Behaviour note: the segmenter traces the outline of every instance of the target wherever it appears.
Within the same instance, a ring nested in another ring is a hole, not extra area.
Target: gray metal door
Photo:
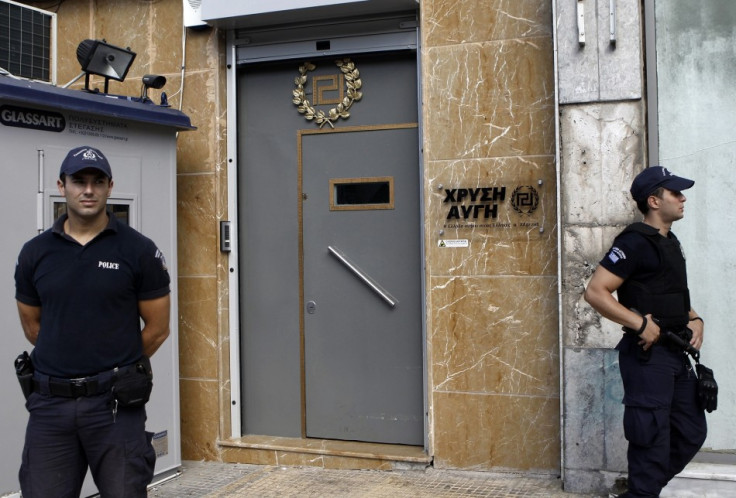
[[[413,126],[404,128],[359,128],[302,136],[304,294],[305,308],[304,328],[306,404],[306,433],[310,437],[418,444],[423,443],[421,317],[417,158],[417,128]]]
[[[241,305],[242,419],[244,433],[423,445],[423,371],[419,175],[415,53],[375,57],[353,57],[363,84],[363,97],[350,108],[350,117],[319,126],[305,119],[290,99],[301,62],[244,67],[239,76],[239,210]],[[309,72],[308,97],[314,105],[336,98],[344,81],[333,59],[311,61],[316,67]]]

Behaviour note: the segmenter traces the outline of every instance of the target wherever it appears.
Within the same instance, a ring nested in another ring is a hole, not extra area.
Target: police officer
[[[644,217],[643,222],[632,224],[616,237],[611,248],[602,259],[585,291],[585,300],[603,316],[623,326],[625,333],[616,348],[619,352],[619,365],[624,387],[624,431],[628,444],[628,492],[621,496],[636,497],[657,497],[665,485],[686,466],[703,444],[707,430],[704,411],[697,404],[697,380],[690,362],[684,351],[665,341],[667,331],[675,333],[688,341],[697,350],[703,343],[703,321],[691,306],[687,283],[685,257],[679,242],[670,229],[672,224],[683,217],[686,198],[682,192],[694,185],[694,181],[676,176],[661,165],[644,169],[633,181],[630,191]],[[617,291],[618,301],[612,296]]]
[[[114,391],[118,381],[157,350],[169,334],[170,281],[163,257],[152,241],[120,221],[105,208],[113,187],[111,166],[101,151],[88,145],[71,149],[61,165],[57,188],[66,201],[67,213],[59,218],[50,229],[32,239],[24,245],[18,258],[15,275],[17,303],[22,327],[26,337],[34,346],[31,357],[34,366],[33,391],[26,401],[29,417],[19,477],[24,498],[79,496],[88,466],[102,497],[146,497],[146,486],[152,481],[155,459],[150,433],[145,432],[146,413],[143,405],[120,407]]]

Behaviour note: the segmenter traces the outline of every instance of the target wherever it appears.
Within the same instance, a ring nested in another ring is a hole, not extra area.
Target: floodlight
[[[82,41],[77,48],[77,58],[86,77],[85,82],[85,90],[89,91],[89,74],[95,74],[105,77],[105,83],[104,92],[108,93],[108,83],[111,78],[120,82],[124,80],[130,67],[136,56],[137,55],[128,48],[124,49],[107,43],[104,39],[102,41],[86,39]]]

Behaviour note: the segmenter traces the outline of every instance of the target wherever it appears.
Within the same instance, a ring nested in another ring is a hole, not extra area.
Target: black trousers
[[[73,398],[56,396],[34,392],[28,399],[26,405],[30,414],[26,432],[25,444],[19,476],[23,498],[78,498],[88,467],[103,498],[129,497],[136,498],[147,496],[146,487],[152,480],[155,462],[155,452],[151,444],[151,433],[145,433],[146,412],[144,407],[129,409],[120,408],[114,416],[112,409],[112,397],[109,391],[98,395]]]
[[[619,365],[624,387],[624,432],[629,444],[627,453],[629,490],[626,496],[637,497],[657,497],[665,485],[688,464],[704,443],[707,433],[705,413],[697,404],[697,378],[687,355],[682,352],[676,352],[658,344],[652,347],[648,360],[643,359],[639,353],[638,338],[625,336],[617,347],[619,351]]]

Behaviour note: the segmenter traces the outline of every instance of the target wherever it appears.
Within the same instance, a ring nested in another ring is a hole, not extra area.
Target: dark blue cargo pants
[[[624,434],[629,443],[627,455],[629,491],[625,496],[636,497],[657,497],[665,485],[688,464],[704,443],[707,432],[705,413],[697,404],[697,378],[688,357],[682,352],[671,351],[667,346],[656,345],[650,349],[651,353],[648,360],[644,361],[639,354],[638,338],[625,336],[617,347],[619,351],[619,365],[624,387]]]
[[[119,408],[114,417],[112,407],[112,396],[109,390],[93,396],[64,397],[35,392],[28,398],[26,405],[30,415],[28,423],[19,477],[23,498],[78,498],[88,467],[103,498],[136,498],[147,496],[146,487],[152,480],[156,455],[151,444],[152,433],[145,433],[146,407],[127,409]]]

